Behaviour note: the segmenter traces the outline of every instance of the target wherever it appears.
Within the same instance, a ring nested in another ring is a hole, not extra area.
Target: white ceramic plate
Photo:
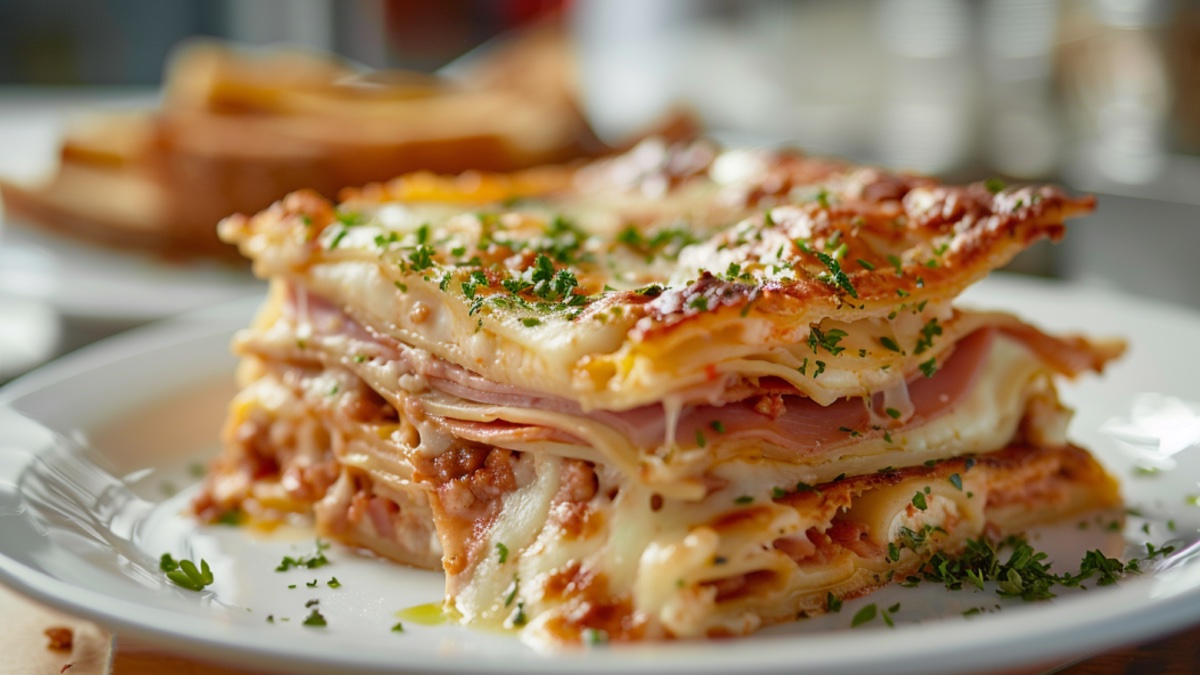
[[[247,270],[211,262],[168,262],[152,257],[95,246],[47,233],[8,219],[0,221],[0,294],[47,303],[66,317],[129,323],[153,320],[256,293],[263,287]],[[151,108],[157,104],[155,95],[147,91],[115,89],[97,94],[82,94],[68,90],[0,89],[0,146],[6,149],[0,157],[0,176],[22,182],[35,182],[54,171],[61,132],[69,119],[89,111]]]
[[[245,665],[299,672],[595,672],[726,673],[731,672],[934,673],[1060,662],[1200,622],[1200,509],[1188,500],[1200,492],[1200,408],[1185,402],[1198,397],[1200,318],[1186,311],[1097,291],[995,277],[972,291],[969,299],[988,306],[1014,308],[1049,328],[1127,335],[1131,353],[1105,376],[1064,387],[1064,396],[1079,409],[1072,435],[1097,453],[1122,481],[1128,505],[1142,515],[1129,518],[1124,534],[1104,531],[1105,522],[1069,523],[1041,533],[1036,542],[1073,570],[1083,550],[1098,546],[1123,555],[1143,555],[1145,541],[1176,546],[1176,553],[1115,586],[1063,593],[1052,601],[1032,603],[1000,599],[993,592],[950,591],[928,584],[912,589],[894,587],[846,604],[840,613],[766,630],[749,638],[726,641],[601,647],[553,655],[538,654],[510,635],[405,621],[405,632],[391,632],[399,611],[441,599],[441,575],[395,566],[333,547],[326,568],[275,572],[281,556],[310,554],[316,542],[308,531],[279,531],[266,535],[244,528],[198,526],[181,513],[195,478],[187,467],[216,451],[217,430],[231,387],[233,361],[225,347],[232,331],[246,323],[253,308],[246,303],[214,309],[132,333],[64,358],[0,390],[0,580],[34,598],[172,649]],[[162,553],[210,562],[217,582],[200,594],[166,583],[156,564]],[[879,619],[851,630],[851,617],[869,602],[885,607],[900,602],[893,629]],[[324,629],[301,626],[313,599],[329,624]],[[1148,477],[1134,472],[1135,462],[1155,463],[1165,469]],[[971,607],[989,611],[964,618]]]

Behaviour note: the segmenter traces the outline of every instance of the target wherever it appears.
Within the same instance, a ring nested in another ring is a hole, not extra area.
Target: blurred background
[[[341,57],[359,74],[386,68],[456,77],[474,71],[475,83],[525,97],[561,96],[587,127],[569,142],[572,152],[586,154],[613,148],[685,110],[711,135],[734,144],[793,144],[814,152],[933,174],[952,180],[1052,181],[1101,195],[1098,214],[1076,226],[1060,246],[1036,246],[1011,265],[1015,272],[1059,277],[1200,308],[1200,156],[1200,2],[1187,0],[846,0],[839,2],[764,0],[171,0],[0,0],[0,178],[27,183],[43,179],[68,159],[59,139],[71,122],[94,112],[174,106],[160,94],[176,48],[187,40],[207,36],[267,50],[282,45]],[[140,263],[122,263],[27,232],[9,207],[0,253],[0,340],[51,343],[58,353],[129,325],[248,290],[241,276],[162,276],[158,295],[137,294],[142,308],[106,307],[104,299],[161,272],[132,273]],[[531,33],[557,36],[520,60],[506,62],[506,78],[479,78],[480,63]],[[8,374],[47,354],[14,357],[9,349]],[[108,296],[86,300],[64,288],[107,289]],[[410,98],[415,76],[391,74],[385,87],[402,80]],[[29,329],[38,313],[53,317],[52,328]],[[218,289],[215,294],[195,290],[197,278]],[[68,286],[61,277],[85,273]],[[160,301],[168,292],[184,304]]]

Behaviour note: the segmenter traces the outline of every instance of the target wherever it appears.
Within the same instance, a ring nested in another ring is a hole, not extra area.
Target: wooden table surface
[[[164,652],[150,645],[130,640],[115,639],[105,630],[89,622],[37,604],[0,585],[0,588],[0,655],[0,675],[156,675],[250,675],[256,672]],[[1087,658],[1072,664],[1053,663],[1033,668],[994,672],[990,675],[1028,675],[1051,672],[1073,675],[1127,675],[1150,673],[1175,674],[1200,673],[1200,625],[1176,634],[1134,647],[1120,649]],[[70,649],[51,649],[45,629],[59,626],[69,628],[74,636]]]

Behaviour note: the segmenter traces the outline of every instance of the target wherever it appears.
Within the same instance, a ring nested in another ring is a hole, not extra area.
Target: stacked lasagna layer
[[[337,207],[311,193],[296,193],[254,218],[229,218],[220,229],[273,285],[255,324],[237,338],[243,389],[231,408],[223,452],[195,507],[206,518],[236,510],[262,520],[312,514],[322,534],[408,564],[445,569],[448,601],[469,623],[518,627],[534,641],[629,640],[742,634],[872,590],[985,533],[997,535],[1118,501],[1115,484],[1086,452],[1069,444],[1053,378],[1099,370],[1123,348],[1116,343],[1050,336],[1010,315],[960,309],[951,303],[962,290],[1039,238],[1062,236],[1064,219],[1093,205],[1049,187],[943,186],[932,180],[781,152],[719,152],[708,146],[645,143],[626,155],[578,167],[450,178],[416,174],[354,192]]]

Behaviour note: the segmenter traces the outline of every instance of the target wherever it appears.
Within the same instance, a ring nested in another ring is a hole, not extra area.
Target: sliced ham
[[[800,456],[882,435],[887,431],[922,426],[953,408],[972,388],[998,331],[1024,343],[1053,369],[1068,375],[1099,368],[1115,354],[1081,339],[1058,339],[1014,319],[976,330],[960,339],[931,378],[917,372],[906,385],[912,412],[895,421],[872,413],[863,398],[846,398],[824,407],[796,392],[790,385],[774,378],[765,378],[752,389],[744,381],[730,394],[738,399],[715,405],[685,405],[676,421],[673,437],[685,444],[722,440],[755,441],[778,449],[785,456]],[[622,411],[584,410],[574,401],[488,380],[462,367],[380,335],[362,325],[325,300],[300,290],[292,292],[291,312],[310,326],[315,337],[324,332],[379,346],[372,352],[390,356],[404,371],[421,375],[431,389],[469,405],[549,411],[595,421],[614,429],[634,447],[653,451],[669,439],[665,406],[658,404]],[[499,420],[481,422],[429,414],[429,418],[455,437],[490,445],[508,445],[541,441],[584,443],[568,430]],[[883,396],[876,396],[875,408],[884,409]]]

